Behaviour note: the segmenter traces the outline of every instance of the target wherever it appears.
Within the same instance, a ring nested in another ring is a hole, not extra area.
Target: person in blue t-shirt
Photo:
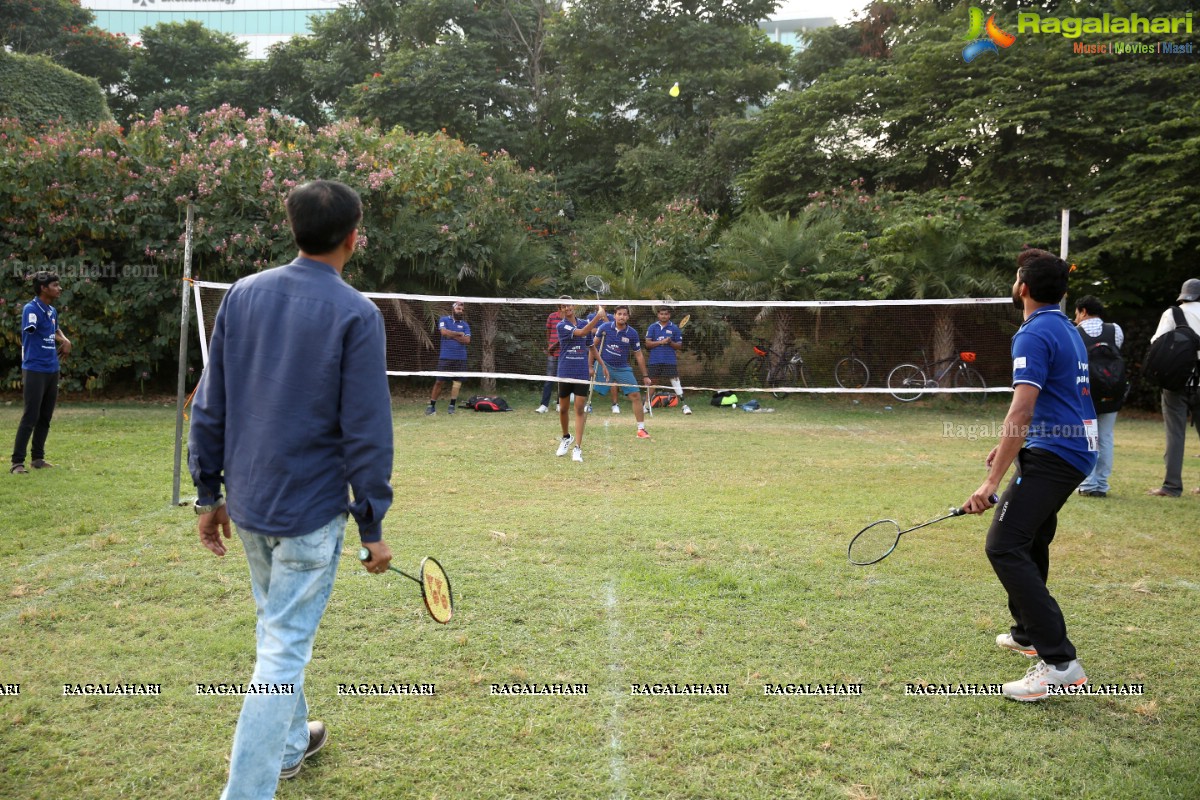
[[[650,351],[649,362],[650,375],[654,380],[655,385],[659,385],[660,377],[669,380],[682,406],[682,412],[686,415],[693,413],[683,399],[683,391],[679,377],[677,362],[677,351],[682,349],[682,330],[671,321],[671,309],[664,306],[657,311],[657,321],[648,326],[645,339],[646,348]],[[648,399],[653,400],[652,394]]]
[[[1067,633],[1063,613],[1047,587],[1049,548],[1057,529],[1057,513],[1097,461],[1097,421],[1090,395],[1087,353],[1083,341],[1058,305],[1066,294],[1070,267],[1060,258],[1044,250],[1026,249],[1020,253],[1012,300],[1024,312],[1024,322],[1012,339],[1013,397],[1001,431],[1000,443],[987,456],[988,476],[963,507],[969,513],[981,513],[993,505],[990,500],[1015,460],[1016,472],[1001,497],[986,539],[986,554],[1006,592],[1013,625],[996,639],[997,646],[1040,659],[1021,680],[1003,684],[1003,695],[1026,702],[1043,699],[1062,687],[1082,685],[1088,681]]]
[[[586,416],[585,407],[587,386],[595,358],[592,338],[596,328],[606,320],[604,307],[598,305],[596,315],[585,324],[581,324],[577,317],[575,307],[568,297],[558,308],[562,318],[557,327],[557,334],[560,347],[558,365],[560,419],[562,435],[556,454],[560,457],[566,455],[574,442],[572,461],[583,462],[582,447]],[[568,400],[574,394],[575,436],[570,435]]]
[[[57,311],[53,305],[63,292],[57,273],[41,271],[34,276],[33,283],[35,297],[22,309],[21,320],[22,371],[24,411],[18,426],[10,468],[10,474],[28,474],[25,464],[26,450],[30,446],[33,468],[38,469],[54,467],[45,457],[45,447],[56,402],[60,355],[64,357],[71,353],[72,344],[58,326]]]
[[[638,331],[628,324],[629,307],[621,304],[614,309],[614,321],[601,324],[596,334],[600,355],[596,365],[596,380],[612,384],[614,404],[612,409],[613,413],[619,413],[619,406],[615,401],[618,388],[631,398],[637,425],[637,437],[647,439],[651,437],[645,429],[644,414],[639,386],[629,362],[631,352],[638,363],[647,385],[652,382],[642,350]]]
[[[462,384],[461,378],[454,376],[467,370],[467,348],[471,339],[470,325],[464,319],[465,308],[463,302],[457,300],[452,307],[452,314],[439,318],[438,329],[441,337],[441,341],[437,371],[451,373],[436,378],[425,414],[429,416],[436,414],[436,403],[444,384],[450,381],[451,385],[448,413],[452,415],[456,410],[456,403]]]

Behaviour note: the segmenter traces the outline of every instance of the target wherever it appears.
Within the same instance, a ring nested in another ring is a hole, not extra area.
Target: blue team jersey
[[[597,341],[603,341],[601,356],[606,365],[623,367],[628,366],[631,353],[640,351],[641,347],[639,334],[632,326],[626,325],[624,329],[618,329],[615,322],[607,322],[600,325],[596,332]]]
[[[54,307],[42,303],[36,298],[23,307],[21,324],[22,369],[33,372],[52,373],[60,371],[55,334],[57,330],[57,313]]]
[[[1086,475],[1091,472],[1097,460],[1096,417],[1090,393],[1088,364],[1085,345],[1073,325],[1057,306],[1048,306],[1031,314],[1012,339],[1013,385],[1026,384],[1038,387],[1039,392],[1026,441],[1026,447],[1045,449],[1056,454]]]
[[[468,358],[466,345],[452,338],[441,336],[440,358],[447,360],[464,360]],[[457,331],[467,336],[471,336],[470,325],[464,320],[456,322],[453,316],[445,316],[440,318],[438,325],[439,333],[443,330]]]
[[[588,351],[593,341],[593,333],[580,337],[574,335],[575,331],[586,327],[586,323],[581,323],[578,319],[573,323],[564,319],[558,323],[557,330],[560,347],[558,366],[558,377],[576,378],[584,380],[589,380],[588,367]]]
[[[671,321],[665,327],[656,321],[647,328],[646,341],[667,341],[682,342],[682,333],[680,328]],[[676,350],[669,345],[662,345],[649,350],[648,364],[677,364]]]

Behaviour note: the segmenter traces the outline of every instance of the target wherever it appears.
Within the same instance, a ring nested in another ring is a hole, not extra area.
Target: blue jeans
[[[1114,428],[1118,412],[1110,412],[1097,414],[1098,440],[1098,460],[1092,472],[1077,488],[1081,491],[1099,491],[1107,493],[1109,489],[1109,478],[1113,465]]]
[[[246,694],[233,740],[229,780],[221,800],[271,800],[274,796],[281,769],[299,764],[308,745],[307,706],[303,691],[304,670],[311,657],[314,638],[331,593],[341,553],[347,518],[343,513],[316,530],[298,537],[271,537],[238,528],[250,570],[257,619],[256,628],[257,651],[252,683],[294,688],[292,693]]]
[[[549,380],[544,383],[541,400],[541,405],[545,406],[549,406],[552,392],[557,385],[557,380]],[[558,361],[556,356],[547,356],[546,375],[557,375],[557,365]]]

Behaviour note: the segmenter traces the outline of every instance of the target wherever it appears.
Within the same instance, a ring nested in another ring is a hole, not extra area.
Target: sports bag
[[[1092,402],[1097,413],[1109,413],[1119,411],[1127,394],[1128,388],[1125,363],[1116,344],[1116,328],[1110,323],[1104,323],[1100,335],[1096,337],[1089,336],[1080,325],[1078,329],[1087,349],[1089,369],[1089,385]]]
[[[664,392],[656,394],[652,397],[651,404],[652,408],[676,407],[679,403],[678,395]]]
[[[494,396],[471,396],[465,404],[465,407],[473,409],[478,412],[497,412],[510,411],[511,409],[507,403],[502,397]]]
[[[1151,344],[1143,365],[1142,375],[1148,383],[1159,388],[1178,392],[1184,390],[1192,380],[1197,366],[1197,355],[1200,350],[1200,337],[1189,325],[1182,310],[1178,306],[1171,308],[1176,325],[1175,329],[1160,336]]]
[[[732,391],[728,390],[714,392],[710,400],[710,405],[716,407],[737,405],[738,400],[736,394]]]

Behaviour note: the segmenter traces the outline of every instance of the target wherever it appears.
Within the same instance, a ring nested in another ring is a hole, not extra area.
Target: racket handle
[[[964,507],[961,507],[950,510],[953,516],[960,516],[967,513]],[[999,498],[997,494],[993,493],[988,499],[993,506],[999,503]]]

